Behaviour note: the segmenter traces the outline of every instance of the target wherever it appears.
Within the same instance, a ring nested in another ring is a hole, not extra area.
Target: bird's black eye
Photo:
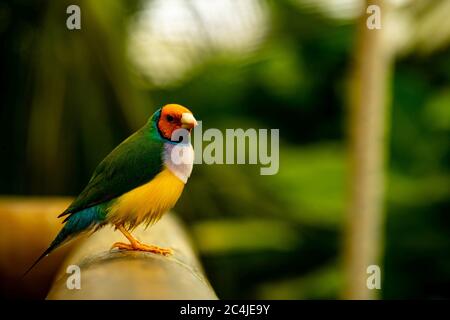
[[[168,122],[173,122],[174,118],[173,116],[169,115],[167,115],[166,118]]]

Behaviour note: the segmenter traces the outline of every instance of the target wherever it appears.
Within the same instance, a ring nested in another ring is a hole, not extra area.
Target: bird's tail
[[[39,257],[27,270],[22,276],[23,277],[25,277],[40,261],[54,250],[57,247],[53,247],[51,246],[45,250]]]
[[[31,271],[43,258],[49,254],[54,250],[70,240],[81,233],[89,230],[98,225],[102,223],[101,214],[101,208],[98,206],[94,206],[85,209],[69,216],[65,221],[64,219],[65,225],[64,226],[55,238],[50,245],[42,254],[31,266],[23,275],[23,277]]]
[[[62,245],[62,243],[68,240],[70,233],[67,232],[67,225],[65,225],[61,230],[56,237],[52,242],[50,245],[39,257],[27,270],[21,277],[25,277],[39,262],[57,248]]]

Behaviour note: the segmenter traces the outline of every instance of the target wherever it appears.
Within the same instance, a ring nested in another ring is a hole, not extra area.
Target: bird
[[[194,151],[189,139],[192,129],[197,125],[197,121],[189,109],[179,104],[166,104],[152,115],[144,126],[126,139],[114,149],[99,163],[86,186],[68,207],[57,218],[65,217],[64,225],[49,246],[24,274],[25,275],[35,267],[41,260],[63,244],[83,233],[97,231],[105,225],[111,225],[125,236],[130,243],[117,242],[112,245],[111,249],[128,250],[149,252],[166,256],[173,254],[171,248],[163,248],[142,243],[131,234],[132,230],[141,224],[149,225],[157,222],[165,212],[173,208],[180,196],[191,174],[193,167]],[[181,154],[183,159],[177,159]]]

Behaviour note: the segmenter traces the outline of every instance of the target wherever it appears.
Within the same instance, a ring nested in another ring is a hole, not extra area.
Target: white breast
[[[164,143],[163,159],[164,165],[177,177],[184,183],[186,183],[191,174],[193,168],[194,156],[194,152],[193,148],[191,144],[181,144]]]

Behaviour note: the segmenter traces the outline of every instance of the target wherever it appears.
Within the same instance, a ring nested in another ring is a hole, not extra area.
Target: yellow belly
[[[155,222],[160,219],[163,214],[174,206],[182,193],[184,187],[184,183],[166,168],[149,182],[126,193],[119,197],[109,210],[108,215],[109,222],[113,224],[123,224],[127,229],[132,229],[142,223],[150,224]]]

